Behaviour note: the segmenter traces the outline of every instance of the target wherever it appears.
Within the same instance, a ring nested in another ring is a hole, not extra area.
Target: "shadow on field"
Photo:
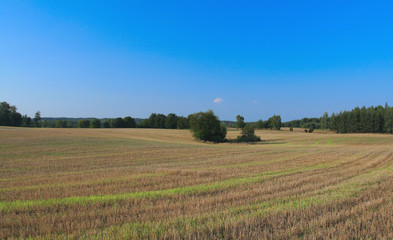
[[[233,144],[241,144],[258,145],[276,144],[284,144],[288,142],[284,142],[285,139],[275,139],[263,140],[255,142],[239,142],[235,140],[237,139],[228,139],[227,142]]]

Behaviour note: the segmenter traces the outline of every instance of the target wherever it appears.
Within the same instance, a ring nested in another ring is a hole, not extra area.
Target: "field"
[[[102,239],[249,239],[393,239],[393,136],[382,134],[350,134],[312,133],[281,131],[255,131],[264,141],[257,144],[212,144],[196,142],[188,130],[126,129],[45,129],[9,128],[1,127],[0,135],[0,238],[26,238],[51,239],[55,238]],[[240,131],[228,131],[229,138],[235,138]]]

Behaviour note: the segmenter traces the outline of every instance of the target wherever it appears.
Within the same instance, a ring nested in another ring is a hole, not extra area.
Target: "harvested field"
[[[0,127],[0,238],[24,238],[133,239],[300,239],[393,239],[393,136],[382,134],[352,134],[312,133],[281,131],[255,131],[264,141],[256,144],[208,144],[194,141],[189,130],[127,129],[37,129]],[[228,131],[229,138],[236,138],[240,131]]]

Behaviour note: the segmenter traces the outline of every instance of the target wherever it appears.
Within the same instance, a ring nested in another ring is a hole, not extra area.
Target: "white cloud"
[[[223,99],[219,97],[215,99],[214,98],[214,103],[219,103],[223,102]]]

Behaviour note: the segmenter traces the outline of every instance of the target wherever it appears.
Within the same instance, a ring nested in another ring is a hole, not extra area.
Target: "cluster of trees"
[[[6,102],[1,102],[0,105],[0,126],[13,126],[20,127],[18,126],[27,127],[37,127],[41,126],[42,122],[41,121],[41,116],[39,111],[36,112],[34,119],[32,119],[26,115],[23,115],[18,112],[17,113],[17,108],[13,105],[11,105]]]
[[[303,128],[308,129],[312,128],[317,129],[324,129],[321,125],[321,119],[323,118],[304,118],[300,120],[295,120],[286,122],[282,124],[282,127]]]
[[[256,136],[255,133],[255,129],[253,125],[254,124],[246,123],[244,121],[244,117],[239,115],[236,117],[237,121],[236,126],[242,130],[241,135],[237,137],[236,142],[254,142],[261,141],[260,137]]]
[[[254,122],[246,123],[257,129],[267,129],[280,130],[282,126],[281,116],[279,115],[274,115],[265,121],[261,120],[256,121],[258,122]]]
[[[198,140],[214,142],[218,143],[219,142],[231,141],[240,142],[252,142],[261,141],[260,137],[256,136],[254,127],[250,124],[244,122],[244,117],[239,115],[235,118],[237,118],[236,126],[242,130],[241,136],[238,136],[236,140],[227,140],[226,137],[227,131],[226,127],[224,123],[219,121],[218,117],[214,115],[213,110],[208,110],[210,111],[196,113],[189,115],[188,120],[189,118],[190,128],[193,133],[193,136]]]
[[[338,133],[393,133],[393,107],[391,107],[386,103],[384,107],[380,105],[375,107],[373,106],[367,108],[364,106],[361,108],[357,107],[351,110],[338,113],[333,113],[329,118],[329,114],[326,111],[323,116],[319,118],[304,118],[300,120],[295,120],[283,123],[283,126],[293,128],[293,127],[304,128],[306,132],[312,132],[316,129],[321,129],[325,130],[329,129],[337,132]]]
[[[193,132],[193,136],[198,140],[214,142],[224,142],[227,132],[225,125],[220,122],[217,116],[215,116],[212,110],[205,112],[201,112],[192,114],[188,116],[191,131]]]
[[[347,111],[341,112],[337,114],[332,114],[330,118],[327,119],[327,127],[339,133],[393,133],[393,107],[389,107],[387,103],[384,107],[380,106],[374,107],[372,106],[368,108],[364,107],[361,108],[357,107],[351,111]]]
[[[139,127],[144,128],[152,128],[173,129],[189,129],[190,127],[189,120],[189,116],[188,118],[181,116],[180,116],[175,115],[177,114],[171,113],[166,116],[164,114],[160,114],[152,113],[148,119],[143,119]]]

